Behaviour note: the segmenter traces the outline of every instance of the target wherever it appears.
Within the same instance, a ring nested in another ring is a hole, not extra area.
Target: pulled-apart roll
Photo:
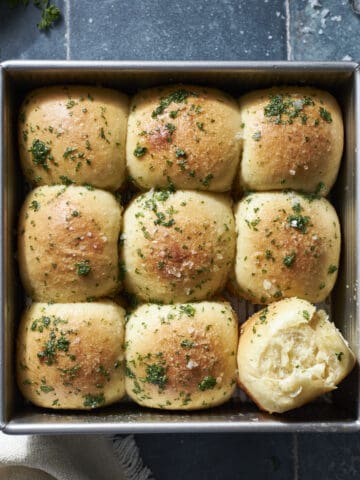
[[[336,389],[338,384],[347,376],[354,366],[355,358],[346,341],[334,324],[329,321],[326,312],[318,309],[307,301],[296,298],[289,298],[270,305],[251,317],[242,325],[237,357],[239,381],[240,385],[262,410],[281,413],[301,406],[322,394]]]

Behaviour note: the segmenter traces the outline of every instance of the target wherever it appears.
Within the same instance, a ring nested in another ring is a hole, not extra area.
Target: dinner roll
[[[164,87],[147,89],[137,94],[133,99],[129,116],[126,153],[128,170],[134,181],[143,189],[155,187],[162,188],[171,183],[177,188],[204,190],[223,192],[230,190],[239,161],[240,149],[240,121],[239,110],[235,100],[221,91],[211,88],[186,85],[174,85]]]
[[[172,303],[207,299],[223,288],[232,265],[235,252],[235,226],[229,199],[223,195],[188,191],[178,191],[174,193],[168,190],[158,191],[153,190],[136,197],[125,211],[124,216],[122,257],[125,286],[128,291],[145,301]]]
[[[18,332],[16,361],[18,385],[24,397],[36,405],[43,407],[59,409],[90,409],[107,405],[120,400],[125,393],[124,382],[124,310],[116,304],[110,302],[88,303],[50,304],[34,303],[24,312]]]
[[[84,187],[68,186],[42,186],[32,191],[25,200],[20,215],[18,234],[18,256],[20,273],[27,293],[36,301],[55,302],[76,302],[113,294],[118,288],[119,273],[118,268],[118,252],[117,248],[121,222],[121,208],[113,196],[109,193],[99,190],[89,190]]]
[[[126,377],[125,381],[127,394],[136,402],[143,406],[173,410],[177,409],[188,410],[205,408],[219,405],[230,398],[236,386],[236,355],[238,335],[238,322],[230,304],[223,302],[200,302],[202,303],[167,305],[146,304],[137,308],[131,315],[126,327]]]
[[[116,190],[122,185],[125,175],[125,145],[128,111],[128,100],[125,95],[115,90],[86,86],[71,85],[67,86],[54,86],[37,89],[29,93],[20,108],[19,123],[19,144],[21,161],[24,174],[34,185],[55,184],[89,184],[103,189]]]
[[[294,192],[262,193],[249,194],[241,200],[236,209],[237,249],[235,267],[235,280],[241,295],[253,303],[266,304],[284,297],[298,296],[315,303],[323,301],[331,291],[336,281],[340,250],[340,228],[336,212],[330,203],[324,198],[311,196],[303,196]]]
[[[311,87],[275,87],[270,89],[255,91],[240,98],[241,119],[243,128],[243,152],[240,170],[240,180],[244,190],[274,190],[288,188],[327,195],[337,177],[343,149],[343,125],[340,107],[334,97],[328,93]]]
[[[237,358],[240,385],[263,411],[281,413],[299,407],[320,395],[333,390],[349,373],[355,364],[355,358],[346,341],[334,324],[329,321],[326,313],[304,300],[296,298],[288,298],[272,304],[251,317],[242,325]]]

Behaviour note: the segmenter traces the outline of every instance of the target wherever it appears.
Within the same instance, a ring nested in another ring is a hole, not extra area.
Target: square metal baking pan
[[[0,238],[2,255],[0,278],[1,296],[0,340],[0,428],[9,434],[32,433],[78,433],[201,432],[243,432],[336,431],[343,432],[360,430],[360,411],[359,370],[355,369],[328,401],[315,402],[293,412],[281,415],[269,415],[259,412],[256,407],[236,397],[223,406],[200,412],[169,412],[145,409],[127,401],[101,410],[85,413],[62,412],[39,409],[24,402],[15,386],[14,351],[16,329],[25,298],[18,276],[15,255],[16,248],[15,233],[18,211],[25,194],[24,182],[19,165],[16,140],[16,119],[18,106],[26,91],[35,87],[53,84],[76,83],[100,84],[116,88],[131,94],[139,88],[153,85],[180,82],[217,86],[236,96],[251,89],[284,84],[298,84],[314,85],[331,91],[340,102],[344,117],[346,135],[344,156],[338,180],[332,192],[331,199],[340,217],[343,235],[340,274],[332,297],[331,308],[332,318],[343,333],[359,358],[359,314],[357,285],[360,265],[358,258],[359,225],[359,178],[357,166],[360,162],[360,96],[359,67],[356,63],[244,62],[118,62],[11,61],[1,64],[0,87],[1,234]]]

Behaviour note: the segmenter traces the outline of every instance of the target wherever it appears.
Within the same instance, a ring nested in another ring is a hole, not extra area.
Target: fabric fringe
[[[148,467],[144,466],[137,446],[133,434],[125,437],[115,437],[113,441],[114,452],[125,473],[127,480],[154,480],[152,473]]]

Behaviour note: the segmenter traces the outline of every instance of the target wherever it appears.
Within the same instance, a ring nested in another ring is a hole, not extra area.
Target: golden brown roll
[[[230,398],[235,388],[236,368],[236,354],[238,334],[238,325],[236,316],[229,303],[224,302],[200,302],[202,303],[167,305],[146,304],[137,308],[130,317],[126,330],[126,391],[131,398],[141,405],[154,408],[188,410],[205,408],[219,405]]]
[[[55,86],[40,88],[29,93],[21,106],[19,118],[19,142],[21,163],[25,175],[34,185],[55,184],[89,184],[99,188],[115,190],[123,184],[125,173],[125,145],[128,111],[128,100],[125,95],[115,90],[88,86],[68,85],[70,86]]]
[[[327,92],[310,87],[275,87],[270,89],[254,91],[240,98],[240,107],[243,130],[243,151],[240,172],[240,180],[243,190],[276,190],[286,188],[327,195],[336,179],[343,150],[343,124],[341,110],[335,98]]]
[[[18,233],[18,258],[21,277],[27,293],[36,301],[55,302],[76,302],[113,294],[119,288],[118,251],[117,247],[121,224],[121,208],[113,196],[105,191],[73,186],[42,186],[32,191],[25,200],[20,215]]]
[[[237,249],[235,267],[235,281],[242,296],[254,303],[266,304],[285,297],[297,296],[316,303],[324,300],[333,288],[337,277],[341,241],[338,217],[332,205],[325,198],[310,196],[303,196],[294,192],[285,193],[281,192],[266,193],[262,192],[248,195],[241,200],[236,208]]]
[[[183,302],[207,299],[223,288],[231,269],[235,252],[235,233],[234,220],[229,198],[223,195],[188,191],[156,191],[152,190],[135,198],[125,211],[124,216],[122,258],[126,289],[145,301],[169,303]]]
[[[234,99],[219,90],[189,85],[175,85],[144,90],[133,98],[129,116],[126,153],[128,170],[134,181],[143,189],[162,188],[171,184],[180,189],[192,189],[222,192],[230,190],[239,161],[240,149],[240,119],[238,107]]]
[[[237,358],[240,385],[262,410],[281,413],[301,406],[322,394],[336,389],[338,384],[349,374],[355,363],[355,358],[346,341],[334,324],[329,321],[326,312],[318,309],[307,301],[296,298],[288,298],[272,304],[251,317],[242,325]]]
[[[50,304],[34,303],[24,312],[18,332],[16,361],[18,385],[24,397],[38,406],[57,409],[90,409],[107,405],[120,400],[125,393],[124,380],[124,310],[116,304],[109,302],[89,303]]]

